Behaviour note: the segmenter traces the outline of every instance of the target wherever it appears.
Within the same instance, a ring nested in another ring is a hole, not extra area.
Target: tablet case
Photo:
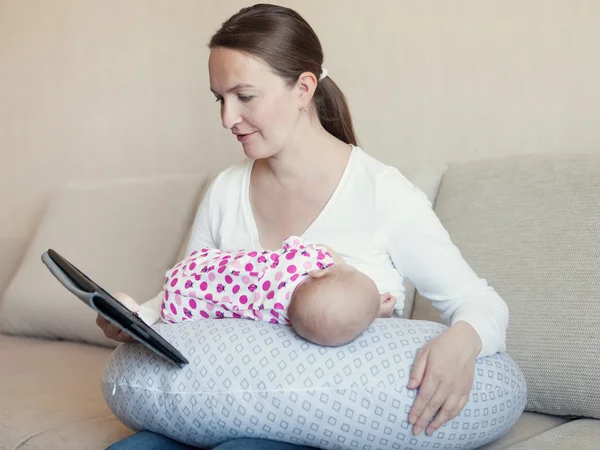
[[[107,320],[159,355],[181,368],[190,362],[183,355],[138,316],[126,307],[62,256],[51,248],[42,254],[42,261],[63,286],[80,299],[87,305]]]

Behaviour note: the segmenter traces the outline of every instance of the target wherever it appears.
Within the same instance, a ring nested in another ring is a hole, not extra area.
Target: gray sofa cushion
[[[570,421],[567,418],[531,412],[524,412],[509,432],[502,436],[497,440],[491,443],[478,448],[478,450],[502,450],[536,436]]]
[[[600,303],[598,299],[600,288],[600,155],[560,155],[526,156],[450,165],[442,182],[436,206],[436,212],[465,258],[479,275],[490,283],[508,303],[511,315],[507,338],[508,352],[522,368],[528,384],[528,410],[558,415],[574,415],[600,418],[600,385],[597,380],[600,373]],[[439,319],[439,313],[434,313],[426,300],[418,297],[413,315],[417,319]]]
[[[579,419],[554,428],[548,431],[508,448],[510,450],[536,450],[540,449],[549,450],[562,450],[566,449],[589,450],[597,450],[600,446],[600,421],[592,419]]]

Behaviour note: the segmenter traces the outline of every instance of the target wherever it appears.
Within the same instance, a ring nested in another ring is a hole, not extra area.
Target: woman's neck
[[[294,139],[276,155],[263,160],[264,168],[275,178],[280,185],[293,188],[297,184],[330,177],[344,171],[351,152],[351,147],[328,133],[321,125],[310,124],[307,119],[305,126],[299,126]]]

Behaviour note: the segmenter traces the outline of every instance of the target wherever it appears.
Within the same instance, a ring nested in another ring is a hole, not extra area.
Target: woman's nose
[[[222,124],[224,128],[229,129],[233,128],[233,126],[241,122],[242,120],[241,116],[235,107],[236,106],[224,101],[221,110],[221,114]]]

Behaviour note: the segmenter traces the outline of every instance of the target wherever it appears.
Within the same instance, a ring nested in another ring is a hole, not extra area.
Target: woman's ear
[[[304,105],[308,105],[312,99],[317,86],[318,81],[315,75],[311,72],[305,72],[300,75],[297,82],[297,86],[299,93],[299,98],[300,102]]]

